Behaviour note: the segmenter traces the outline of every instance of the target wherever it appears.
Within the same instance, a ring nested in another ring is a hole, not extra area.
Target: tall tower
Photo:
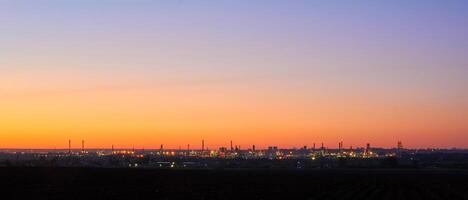
[[[321,148],[320,152],[321,156],[324,156],[325,152],[325,149],[323,141],[321,144]]]
[[[371,143],[367,143],[365,151],[365,155],[369,156],[371,147],[370,144]]]
[[[233,145],[233,141],[231,139],[230,144],[230,148],[232,152],[234,150]]]
[[[69,144],[69,146],[68,151],[69,149],[68,153],[71,154],[72,153],[71,148],[71,140],[69,140],[68,142]]]
[[[205,149],[205,143],[203,139],[202,142],[202,153]]]
[[[254,145],[253,144],[252,149],[255,153],[256,149],[256,146]]]
[[[82,140],[82,148],[81,152],[84,153],[85,153],[85,142],[86,141]]]

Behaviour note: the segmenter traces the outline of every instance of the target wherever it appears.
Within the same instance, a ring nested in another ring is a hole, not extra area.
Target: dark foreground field
[[[0,181],[1,194],[0,199],[18,199],[22,198],[37,199],[178,199],[342,199],[419,199],[423,200],[436,199],[468,199],[468,171],[429,171],[395,170],[313,170],[309,171],[239,170],[167,170],[76,168],[0,168]]]

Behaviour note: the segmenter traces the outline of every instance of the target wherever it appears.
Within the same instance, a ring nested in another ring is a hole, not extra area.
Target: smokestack
[[[231,139],[230,144],[230,148],[232,152],[233,150],[233,141]]]
[[[69,154],[71,154],[72,153],[71,148],[71,140],[69,140]]]
[[[202,150],[203,152],[205,148],[205,144],[203,139],[202,141]]]
[[[252,147],[253,152],[254,151],[256,151],[256,146],[254,144]]]
[[[80,152],[84,153],[85,151],[85,142],[86,141],[82,140],[82,151]]]
[[[365,155],[366,153],[368,155],[370,152],[370,147],[371,149],[370,144],[371,143],[367,143],[365,151]]]
[[[316,147],[315,143],[313,143],[313,149],[315,152]]]

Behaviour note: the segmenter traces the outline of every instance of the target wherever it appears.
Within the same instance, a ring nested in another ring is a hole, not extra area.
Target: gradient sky
[[[468,147],[468,5],[468,1],[442,0],[342,1],[270,0],[266,1],[240,0],[161,1],[137,0],[1,0],[0,5],[0,148],[65,148],[70,137],[77,144],[84,138],[90,147],[110,147],[112,143],[118,147],[155,148],[161,144],[174,149],[189,143],[195,148],[200,146],[200,141],[203,137],[209,147],[228,146],[230,139],[243,147],[255,144],[259,147],[274,145],[281,147],[297,147],[323,141],[328,147],[334,147],[342,140],[346,146],[363,146],[369,141],[373,146],[392,147],[401,139],[406,147]]]

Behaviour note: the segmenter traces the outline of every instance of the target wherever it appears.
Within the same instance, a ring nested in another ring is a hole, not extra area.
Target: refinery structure
[[[468,150],[462,149],[404,149],[402,141],[397,141],[394,148],[383,148],[373,147],[369,142],[363,147],[345,147],[344,143],[340,142],[333,148],[329,148],[323,142],[318,145],[314,143],[311,147],[305,146],[298,148],[280,148],[276,146],[260,149],[253,145],[247,148],[242,148],[230,141],[230,147],[220,147],[216,149],[208,149],[204,138],[200,143],[199,148],[191,148],[190,143],[183,148],[173,149],[165,148],[163,144],[159,144],[159,148],[150,149],[128,148],[119,148],[113,145],[106,149],[98,149],[86,148],[86,140],[81,140],[79,146],[73,146],[72,140],[68,140],[68,149],[0,149],[0,166],[30,166],[75,167],[118,167],[147,168],[201,168],[205,169],[224,168],[266,168],[299,169],[322,168],[361,168],[416,167],[433,168],[446,167],[453,168],[468,167]]]
[[[117,148],[113,145],[108,149],[85,149],[85,140],[82,140],[80,148],[74,148],[72,145],[72,140],[68,140],[68,149],[6,149],[2,152],[17,153],[27,153],[48,154],[66,156],[79,156],[94,155],[98,156],[119,155],[123,155],[141,157],[147,155],[166,157],[189,157],[210,158],[233,159],[241,158],[242,159],[284,159],[293,158],[310,159],[314,160],[321,157],[348,158],[367,158],[390,157],[400,156],[404,150],[402,142],[398,141],[397,145],[393,148],[389,149],[379,148],[372,148],[370,143],[367,143],[365,147],[360,147],[354,148],[351,146],[345,149],[343,142],[339,142],[336,148],[330,148],[325,146],[323,142],[317,148],[314,142],[312,147],[304,146],[300,148],[280,148],[276,146],[269,146],[265,149],[257,149],[255,144],[248,148],[242,149],[240,145],[234,145],[233,141],[230,141],[230,147],[220,147],[217,149],[208,149],[205,145],[205,140],[201,140],[201,148],[195,149],[191,149],[189,143],[184,149],[180,147],[177,149],[165,149],[162,143],[158,149],[153,149]]]

